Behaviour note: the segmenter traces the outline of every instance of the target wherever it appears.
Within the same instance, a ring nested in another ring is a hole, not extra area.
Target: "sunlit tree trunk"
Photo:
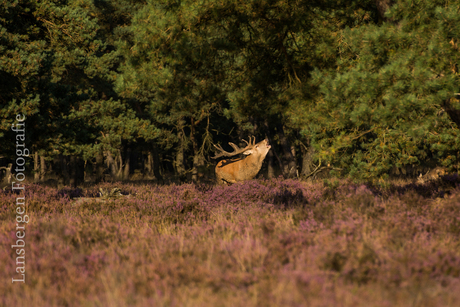
[[[47,171],[45,157],[44,155],[40,155],[40,171],[39,180],[41,181],[45,181],[46,169]]]
[[[267,156],[268,168],[267,177],[269,178],[273,178],[275,177],[274,162],[274,155],[272,151],[274,149],[272,149],[268,152]]]
[[[145,160],[144,161],[144,167],[146,170],[146,174],[148,177],[152,177],[153,175],[153,169],[154,165],[153,160],[153,155],[152,151],[148,151],[147,155],[147,159]]]
[[[35,151],[34,156],[34,182],[38,182],[40,180],[40,176],[39,169],[40,169],[39,162],[39,156],[37,151]]]
[[[119,180],[121,176],[121,166],[120,168],[121,162],[121,156],[119,152],[115,158],[114,157],[110,151],[107,151],[107,157],[106,161],[108,168],[109,166],[111,176],[113,180]]]
[[[301,147],[302,157],[302,167],[300,176],[301,178],[305,178],[313,172],[313,167],[312,169],[313,163],[314,150],[312,146],[307,147],[303,146]]]

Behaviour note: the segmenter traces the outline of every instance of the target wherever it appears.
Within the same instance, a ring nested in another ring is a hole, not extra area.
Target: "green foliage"
[[[48,0],[50,1],[18,1],[11,3],[4,2],[1,6],[2,16],[0,23],[1,38],[0,71],[2,78],[2,103],[5,107],[0,110],[1,130],[7,132],[17,113],[26,114],[27,141],[32,143],[35,150],[66,154],[80,153],[83,149],[87,153],[95,143],[106,143],[109,148],[115,147],[116,143],[105,140],[104,136],[114,133],[117,140],[134,138],[140,134],[152,136],[152,128],[148,121],[138,119],[130,108],[125,102],[117,101],[111,83],[115,76],[115,67],[119,60],[117,53],[107,43],[98,20],[94,16],[99,12],[92,1],[72,1],[64,2]],[[7,146],[14,146],[14,142],[5,142]]]
[[[391,20],[378,26],[370,24],[343,30],[339,35],[337,70],[333,72],[316,69],[312,75],[311,84],[319,89],[320,95],[308,106],[304,106],[306,112],[294,120],[300,121],[303,133],[311,136],[321,158],[342,168],[352,176],[368,178],[384,175],[393,167],[434,162],[448,166],[458,164],[459,137],[459,127],[454,123],[455,119],[449,116],[445,109],[459,103],[452,98],[459,88],[458,65],[460,59],[458,51],[458,4],[454,1],[420,1],[415,7],[412,1],[398,1],[386,15]]]
[[[123,98],[135,101],[143,115],[161,129],[162,138],[157,142],[167,149],[174,145],[176,153],[186,151],[191,152],[190,158],[194,167],[201,165],[204,153],[210,150],[212,138],[209,130],[220,131],[227,121],[221,116],[221,107],[225,99],[225,93],[222,83],[226,79],[222,59],[213,45],[218,33],[214,24],[204,28],[200,23],[203,13],[210,4],[192,1],[175,2],[170,0],[162,3],[150,1],[134,16],[132,25],[129,29],[131,40],[120,41],[119,49],[125,60],[120,68],[120,73],[116,81],[116,89]]]
[[[287,116],[288,101],[297,98],[302,90],[302,83],[308,81],[312,67],[330,68],[330,55],[334,53],[333,39],[337,30],[349,23],[356,22],[360,18],[370,18],[369,12],[362,8],[368,5],[369,1],[351,1],[344,9],[342,3],[318,1],[229,1],[229,5],[225,9],[224,20],[226,28],[225,39],[238,47],[230,50],[233,61],[231,66],[232,78],[228,80],[230,87],[229,95],[230,105],[228,112],[239,123],[250,120],[256,123],[270,121],[271,126],[280,122],[284,125],[290,125]]]
[[[458,167],[460,108],[454,94],[460,92],[458,76],[460,27],[457,2],[446,0],[395,1],[383,17],[381,8],[391,2],[368,0],[338,1],[225,0],[221,1],[68,0],[19,0],[0,3],[0,138],[7,140],[14,138],[10,128],[17,113],[26,114],[28,146],[44,155],[78,155],[86,161],[108,150],[117,155],[125,148],[154,146],[165,160],[172,156],[195,168],[202,166],[213,141],[234,140],[247,132],[269,137],[280,164],[290,155],[291,144],[314,145],[317,161],[357,178],[383,178],[391,169],[414,165]],[[5,142],[0,155],[14,156],[14,142]]]

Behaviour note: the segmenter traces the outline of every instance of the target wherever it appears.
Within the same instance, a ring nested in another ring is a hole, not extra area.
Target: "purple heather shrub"
[[[72,199],[78,197],[82,197],[83,195],[83,190],[80,188],[63,188],[59,190],[58,189],[57,195],[61,197],[67,197],[70,199]]]
[[[306,232],[315,232],[319,231],[324,228],[324,225],[322,223],[318,222],[313,218],[310,218],[299,222],[299,230]]]
[[[201,184],[166,185],[102,184],[82,190],[67,188],[58,190],[38,185],[28,185],[26,191],[28,212],[31,218],[26,227],[26,285],[0,283],[0,301],[2,305],[79,306],[123,305],[136,306],[219,306],[401,306],[412,305],[435,306],[455,306],[460,304],[460,189],[443,179],[437,183],[416,186],[384,188],[341,180],[330,182],[307,183],[296,180],[253,180],[228,186],[216,186]],[[14,207],[16,193],[0,192],[0,242],[7,247],[14,244],[16,237]],[[4,264],[2,275],[9,279],[16,273],[15,249],[5,248],[0,253],[0,261]],[[107,189],[120,188],[123,196],[113,199],[98,198],[99,188]]]

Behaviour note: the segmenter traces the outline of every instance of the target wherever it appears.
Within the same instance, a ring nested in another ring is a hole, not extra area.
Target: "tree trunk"
[[[40,158],[40,173],[39,180],[41,181],[45,181],[46,167],[45,156],[41,155]]]
[[[123,180],[128,180],[129,178],[130,173],[131,155],[132,154],[131,149],[130,147],[127,147],[125,153],[126,151],[125,164],[123,168]]]
[[[152,177],[153,175],[153,155],[152,151],[148,151],[147,156],[147,160],[145,161],[144,159],[144,168],[145,168],[147,172],[146,173],[147,177]]]
[[[116,158],[117,167],[118,171],[116,175],[116,179],[118,180],[123,179],[123,161],[122,152],[119,148],[118,150],[118,154]]]
[[[34,156],[34,182],[39,182],[40,178],[40,175],[39,156],[37,151],[35,151]]]
[[[292,155],[294,162],[294,166],[291,166],[290,171],[294,177],[299,177],[298,167],[297,166],[296,153],[296,149],[294,145],[291,145],[291,149],[290,151]]]
[[[112,180],[117,180],[119,179],[120,169],[117,162],[110,151],[107,151],[106,156],[107,154],[107,157],[106,161],[107,165],[110,170],[110,174],[112,178]],[[119,160],[118,157],[117,155],[117,160]]]
[[[198,141],[197,140],[195,136],[195,125],[194,120],[195,119],[191,118],[191,128],[190,139],[192,144],[193,154],[193,158],[192,177],[192,181],[195,182],[202,178],[203,174],[201,170],[204,164],[204,158],[200,152],[199,151]]]
[[[155,144],[154,146],[153,149],[153,171],[154,175],[158,182],[163,182],[163,178],[160,172],[160,159],[159,155],[158,148]]]
[[[282,169],[283,175],[286,178],[292,178],[296,176],[297,168],[297,164],[295,160],[295,156],[292,153],[291,147],[290,143],[285,135],[284,131],[284,127],[280,124],[278,127],[278,134],[280,142],[283,152],[283,156],[281,160],[282,165],[280,165],[281,169]]]
[[[185,137],[182,131],[181,130],[178,134],[179,138],[179,145],[177,150],[174,164],[176,172],[176,173],[181,181],[185,180],[185,175],[184,154],[184,137]]]
[[[96,154],[95,170],[95,182],[98,183],[102,182],[104,179],[104,156],[102,151],[98,151],[97,156]]]
[[[203,179],[203,167],[205,163],[204,162],[204,157],[199,153],[198,153],[194,155],[193,160],[192,179],[195,182],[199,181]]]
[[[76,156],[71,154],[69,163],[70,165],[70,181],[69,183],[71,187],[75,187],[78,185],[77,174],[77,165]]]
[[[267,177],[270,179],[275,177],[274,162],[274,158],[273,149],[269,151],[267,155],[268,165],[268,170]]]
[[[302,168],[300,178],[305,178],[309,175],[314,171],[313,166],[313,164],[314,150],[312,146],[306,147],[302,146],[301,148],[302,154]]]
[[[68,170],[67,161],[67,157],[61,154],[59,156],[59,167],[60,173],[58,176],[58,184],[61,185],[67,185],[70,179],[70,175]]]

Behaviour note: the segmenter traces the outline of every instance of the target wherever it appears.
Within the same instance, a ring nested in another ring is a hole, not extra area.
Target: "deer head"
[[[233,143],[229,142],[229,145],[235,150],[232,152],[227,152],[219,145],[214,145],[219,152],[212,158],[215,159],[222,157],[234,157],[237,155],[242,154],[245,156],[241,158],[225,159],[220,161],[217,165],[215,170],[218,183],[223,184],[235,183],[241,181],[253,179],[261,169],[263,161],[271,147],[268,143],[267,139],[255,144],[255,137],[249,137],[249,142],[243,139],[247,146],[243,148],[240,148]]]

